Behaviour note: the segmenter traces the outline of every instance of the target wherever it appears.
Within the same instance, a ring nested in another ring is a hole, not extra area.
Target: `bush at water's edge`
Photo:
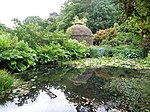
[[[10,73],[5,70],[0,70],[0,96],[2,93],[3,92],[7,90],[11,90],[13,87],[14,81],[15,83],[15,78],[14,77],[10,75]]]

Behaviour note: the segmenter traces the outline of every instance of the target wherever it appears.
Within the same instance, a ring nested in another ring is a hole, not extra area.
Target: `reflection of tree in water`
[[[56,98],[57,96],[53,93],[51,92],[52,86],[47,84],[45,81],[44,83],[42,82],[38,83],[34,83],[29,90],[25,90],[21,89],[21,90],[13,94],[16,94],[16,96],[12,96],[11,98],[8,98],[8,96],[2,99],[0,99],[0,105],[6,106],[8,106],[4,104],[8,101],[12,102],[16,102],[15,104],[19,106],[23,106],[25,104],[29,104],[27,103],[32,102],[36,101],[36,100],[40,94],[40,92],[44,92],[52,99]]]
[[[25,104],[28,104],[29,101],[34,102],[40,94],[40,91],[45,92],[46,92],[47,95],[52,99],[56,98],[57,96],[49,90],[53,87],[51,85],[47,85],[47,83],[35,83],[37,84],[33,85],[33,89],[32,87],[29,91],[29,93],[26,93],[28,94],[18,96],[18,103],[15,103],[19,106],[21,106]]]
[[[58,89],[60,88],[64,90],[64,84],[65,86],[68,82],[66,77],[65,76],[67,71],[70,70],[72,73],[72,68],[64,67],[52,67],[50,68],[46,66],[40,66],[39,68],[31,70],[28,73],[28,70],[25,74],[25,72],[21,74],[17,74],[17,76],[22,78],[23,80],[28,81],[29,81],[29,86],[30,84],[31,88],[27,94],[19,96],[18,99],[18,105],[21,106],[24,104],[30,102],[28,101],[34,102],[40,94],[40,91],[45,92],[46,92],[47,96],[48,94],[51,99],[58,97],[55,94],[50,91],[53,88]],[[33,79],[34,81],[31,80]]]
[[[40,94],[40,92],[46,92],[47,95],[52,99],[57,97],[53,92],[52,94],[51,89],[54,88],[59,88],[59,86],[58,81],[59,83],[62,79],[61,77],[63,73],[64,75],[67,70],[68,72],[68,69],[64,69],[63,67],[56,67],[52,68],[44,67],[38,67],[40,68],[33,69],[22,73],[16,74],[16,77],[18,77],[22,79],[26,82],[28,82],[25,85],[27,87],[22,87],[24,84],[23,85],[18,88],[20,88],[19,91],[17,89],[16,92],[13,94],[17,94],[17,99],[14,95],[12,98],[9,98],[7,97],[0,100],[1,104],[5,104],[8,101],[15,102],[16,99],[17,101],[17,103],[15,103],[19,106],[23,106],[21,105],[28,104],[30,102],[34,102],[38,97]]]

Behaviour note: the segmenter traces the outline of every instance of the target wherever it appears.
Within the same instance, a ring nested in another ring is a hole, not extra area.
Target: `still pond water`
[[[116,93],[112,92],[107,86],[112,79],[117,78],[140,78],[142,73],[137,70],[128,69],[122,68],[109,67],[97,68],[87,68],[77,69],[65,66],[66,67],[55,67],[41,66],[28,71],[22,73],[16,74],[16,77],[21,78],[25,83],[16,89],[12,91],[12,97],[7,97],[0,100],[0,112],[107,112],[113,109],[117,109],[121,108],[121,103],[117,99]],[[123,112],[129,111],[128,103],[125,107]],[[123,111],[123,106],[122,109]]]

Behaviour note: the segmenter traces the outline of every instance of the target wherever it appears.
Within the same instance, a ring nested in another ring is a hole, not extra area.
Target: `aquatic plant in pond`
[[[64,64],[69,65],[76,68],[83,68],[87,67],[94,68],[92,67],[97,68],[99,68],[105,66],[121,67],[125,68],[136,69],[140,69],[138,70],[145,69],[150,69],[150,65],[148,60],[127,59],[126,58],[118,57],[102,57],[100,58],[92,58],[84,59],[73,61],[64,62]]]

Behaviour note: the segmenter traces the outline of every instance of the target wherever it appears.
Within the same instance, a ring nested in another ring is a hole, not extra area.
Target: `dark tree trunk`
[[[150,52],[150,37],[145,37],[143,41],[143,46],[142,44],[144,51],[144,56],[147,57],[148,55],[149,50]]]

